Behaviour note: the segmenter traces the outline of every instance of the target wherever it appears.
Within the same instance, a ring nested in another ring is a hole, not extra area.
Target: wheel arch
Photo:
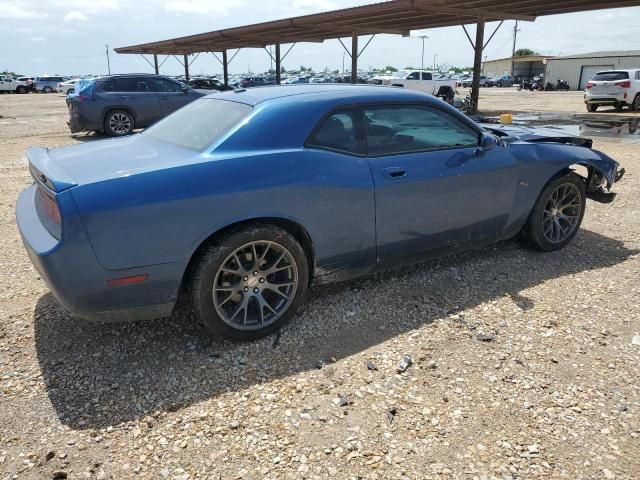
[[[315,272],[315,251],[313,241],[306,228],[296,221],[287,217],[269,216],[258,216],[234,221],[218,229],[211,233],[198,244],[191,254],[180,284],[179,303],[188,296],[189,285],[198,261],[208,247],[214,244],[225,235],[232,233],[245,227],[251,225],[274,225],[284,229],[290,234],[299,242],[303,249],[307,258],[309,270],[309,285],[313,280]]]

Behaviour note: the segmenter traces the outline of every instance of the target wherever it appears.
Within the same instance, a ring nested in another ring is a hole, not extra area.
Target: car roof
[[[431,100],[435,101],[434,97],[420,92],[397,87],[332,84],[296,84],[298,85],[269,86],[237,90],[212,94],[207,97],[234,101],[254,106],[263,102],[290,98],[311,97],[316,101],[329,100],[334,100],[338,97],[352,100],[355,104],[359,101],[375,102],[376,100],[383,101],[395,100],[404,102],[417,101],[423,102]]]

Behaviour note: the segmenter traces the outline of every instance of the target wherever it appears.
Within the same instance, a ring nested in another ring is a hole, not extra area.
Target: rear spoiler
[[[37,147],[32,147],[27,150],[27,158],[29,162],[29,169],[31,174],[35,181],[45,186],[55,192],[61,192],[77,185],[71,177],[50,158],[47,148]]]

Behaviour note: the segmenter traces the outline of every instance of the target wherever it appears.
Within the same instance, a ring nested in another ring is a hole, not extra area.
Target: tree
[[[521,57],[525,56],[536,55],[536,53],[535,51],[528,48],[521,48],[517,50],[516,49],[515,56],[517,57]]]
[[[398,71],[397,68],[396,68],[392,66],[387,66],[382,70],[389,72],[394,73]]]

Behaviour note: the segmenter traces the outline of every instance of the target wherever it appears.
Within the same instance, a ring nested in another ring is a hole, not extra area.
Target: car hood
[[[165,143],[144,135],[138,134],[122,138],[92,141],[82,144],[52,149],[33,147],[26,152],[31,166],[48,178],[58,191],[76,185],[92,183],[108,179],[123,177],[147,171],[179,166],[189,159],[198,156],[196,152]]]
[[[508,143],[518,140],[529,142],[550,142],[568,144],[591,148],[594,142],[588,138],[578,137],[554,128],[544,127],[532,127],[517,125],[506,125],[486,123],[478,123],[481,127],[498,136],[504,141]]]

